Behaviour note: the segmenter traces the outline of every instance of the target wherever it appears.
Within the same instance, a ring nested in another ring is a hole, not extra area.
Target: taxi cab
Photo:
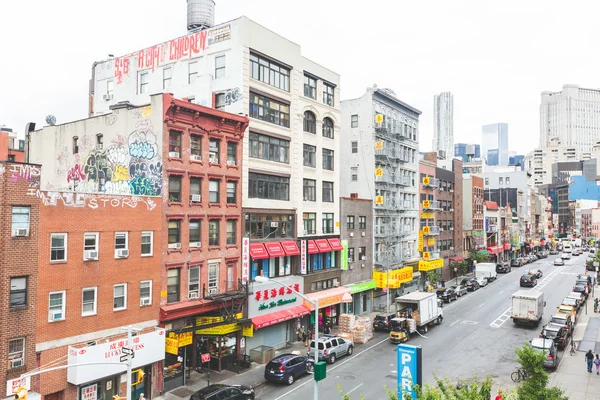
[[[557,309],[557,313],[560,314],[570,315],[572,320],[575,321],[576,319],[577,312],[575,307],[569,305],[561,304]]]

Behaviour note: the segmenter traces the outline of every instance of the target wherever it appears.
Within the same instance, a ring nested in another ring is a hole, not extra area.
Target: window
[[[67,257],[67,233],[51,233],[51,249],[50,262],[57,262],[66,261]]]
[[[182,200],[181,191],[181,187],[182,177],[177,175],[169,175],[169,202],[181,202]]]
[[[8,340],[8,369],[23,367],[25,366],[25,357],[26,351],[25,342],[25,338],[17,338]]]
[[[227,266],[227,290],[230,291],[234,289],[234,264],[230,263]]]
[[[66,291],[60,291],[58,292],[49,292],[49,322],[51,322],[65,319]]]
[[[325,83],[324,82],[323,97],[323,103],[328,105],[332,107],[334,106],[334,92],[335,88],[332,86]]]
[[[316,148],[317,147],[305,144],[303,146],[303,165],[308,167],[312,167],[315,168],[316,166]]]
[[[127,284],[115,284],[113,290],[113,310],[116,311],[123,310],[127,308]]]
[[[96,256],[87,252],[98,252],[99,233],[84,233],[84,259],[93,259],[97,258],[97,253]]]
[[[139,94],[143,94],[148,93],[149,78],[148,73],[149,72],[140,72],[138,76],[138,88]]]
[[[237,143],[233,142],[228,142],[227,145],[227,165],[231,165],[235,166],[237,163]]]
[[[192,61],[188,63],[188,84],[195,84],[198,73],[198,62],[196,61]]]
[[[208,290],[210,294],[214,294],[218,293],[218,270],[219,264],[217,263],[212,263],[208,265]]]
[[[227,220],[227,226],[226,237],[227,235],[226,241],[227,245],[236,245],[236,239],[237,221],[235,220]]]
[[[86,288],[82,289],[82,316],[88,316],[97,314],[97,287]]]
[[[107,81],[107,90],[106,94],[109,96],[113,96],[114,90],[114,81],[111,79]]]
[[[213,179],[209,180],[209,202],[212,203],[219,203],[219,191],[220,181],[216,179]]]
[[[358,252],[358,261],[366,259],[366,247],[359,247]]]
[[[358,126],[358,115],[351,115],[351,128],[357,128]]]
[[[289,201],[289,177],[284,177],[255,173],[249,173],[249,198],[256,198],[278,200]]]
[[[202,148],[201,141],[202,137],[197,135],[190,135],[190,154],[192,155],[192,159],[198,161],[202,160]]]
[[[226,94],[224,93],[216,93],[215,96],[215,107],[216,109],[220,109],[224,108],[227,104],[226,103]]]
[[[169,88],[171,80],[173,68],[171,67],[164,67],[163,70],[163,89],[165,89]]]
[[[27,277],[10,277],[10,302],[9,304],[11,308],[23,307],[27,307],[27,290],[28,282]]]
[[[189,267],[188,291],[188,298],[191,299],[200,297],[200,266]]]
[[[168,243],[169,245],[181,243],[180,238],[180,229],[181,221],[179,220],[169,220],[168,225]]]
[[[251,132],[250,135],[250,157],[284,163],[289,163],[289,141]]]
[[[250,56],[250,74],[251,78],[261,81],[267,84],[288,92],[290,89],[290,70],[282,65],[275,63],[255,54],[251,53]]]
[[[322,226],[323,234],[333,233],[334,231],[334,214],[332,213],[323,213],[322,220]]]
[[[199,219],[190,219],[189,224],[189,239],[190,247],[200,247],[201,239],[201,220]]]
[[[248,236],[252,239],[258,239],[266,237],[271,238],[290,238],[294,236],[294,230],[295,215],[291,214],[266,214],[251,213],[246,214],[245,225],[245,231],[244,235]]]
[[[140,281],[140,306],[144,306],[153,304],[152,303],[152,281],[150,280]]]
[[[214,164],[219,164],[220,162],[220,139],[210,138],[209,141],[209,148],[210,162]]]
[[[215,79],[217,79],[225,77],[226,67],[226,60],[225,55],[215,56]]]
[[[97,134],[96,137],[96,150],[102,150],[103,148],[103,135],[101,134]]]
[[[190,177],[190,202],[195,203],[197,203],[201,201],[201,190],[202,182],[201,178],[194,177]]]
[[[209,220],[209,246],[219,246],[220,244],[219,236],[220,234],[220,220]]]
[[[316,99],[316,80],[310,77],[305,75],[304,78],[304,96],[310,98],[317,100]]]
[[[253,93],[250,93],[249,113],[250,117],[255,118],[278,125],[290,128],[289,127],[290,117],[289,118],[290,110],[290,105]]]
[[[181,133],[179,132],[172,131],[170,132],[169,133],[169,157],[180,158],[181,154]]]
[[[352,141],[351,144],[351,152],[354,153],[358,153],[358,142],[356,141]]]
[[[30,220],[30,207],[16,206],[12,206],[12,236],[29,236]]]
[[[322,201],[325,202],[332,202],[334,201],[333,196],[333,187],[334,183],[332,182],[323,181],[322,184]]]
[[[304,233],[305,234],[316,234],[316,213],[303,213]]]
[[[506,186],[509,186],[510,184],[510,177],[506,177],[505,180]]]
[[[322,131],[323,137],[334,139],[334,126],[333,121],[329,118],[327,117],[323,119]]]
[[[312,133],[316,133],[316,119],[315,114],[309,111],[304,112],[303,129],[306,132]]]
[[[348,215],[347,218],[347,229],[355,229],[355,216],[351,215]]]
[[[316,201],[316,180],[307,179],[303,179],[303,200],[306,201]]]
[[[128,232],[116,232],[115,235],[115,250],[127,250],[128,248]]]
[[[357,181],[358,179],[358,168],[356,167],[351,167],[351,181]]]
[[[153,254],[153,232],[151,231],[144,231],[143,233],[142,231],[141,242],[141,256],[152,256]]]
[[[78,143],[78,138],[79,137],[75,136],[72,138],[72,142],[73,154],[78,154],[79,150]]]
[[[354,260],[354,248],[348,248],[347,258],[348,262],[353,262]]]
[[[167,303],[172,303],[180,301],[180,271],[178,268],[168,269],[167,290]]]
[[[328,170],[334,170],[334,154],[333,150],[326,149],[322,149],[323,164],[322,168]]]
[[[359,216],[359,229],[366,229],[366,216]]]
[[[232,181],[228,181],[227,184],[227,204],[236,204],[237,202],[237,182]]]

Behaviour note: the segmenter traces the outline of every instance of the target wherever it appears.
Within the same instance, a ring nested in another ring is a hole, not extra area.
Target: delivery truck
[[[475,272],[476,278],[485,278],[489,282],[493,281],[497,278],[496,265],[495,263],[477,263],[475,268]]]
[[[543,314],[543,309],[546,303],[544,301],[543,292],[541,292],[530,290],[521,290],[514,293],[511,297],[511,314],[513,322],[518,325],[538,325],[542,318]]]
[[[406,318],[413,321],[413,327],[412,331],[418,329],[424,333],[428,332],[428,327],[440,324],[443,319],[443,310],[436,293],[422,292],[414,292],[396,298],[396,316],[402,318]]]

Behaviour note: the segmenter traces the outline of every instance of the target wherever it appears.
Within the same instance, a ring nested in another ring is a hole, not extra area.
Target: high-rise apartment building
[[[482,147],[478,144],[456,143],[454,146],[454,157],[460,157],[464,162],[468,162],[474,159],[477,159],[481,157],[480,148]]]
[[[454,156],[453,116],[453,95],[449,92],[443,92],[434,96],[434,110],[433,137],[433,150],[441,154],[442,150],[446,160],[451,160]],[[450,165],[450,163],[445,164]]]
[[[498,159],[498,165],[507,165],[509,157],[508,144],[508,123],[493,123],[495,124],[484,125],[482,128],[482,133],[481,156],[487,159],[489,158],[489,150],[497,149]]]

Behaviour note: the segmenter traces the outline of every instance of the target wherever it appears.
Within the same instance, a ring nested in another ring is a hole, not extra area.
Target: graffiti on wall
[[[13,184],[19,181],[26,181],[28,184],[28,193],[35,192],[40,186],[41,172],[40,167],[32,165],[24,164],[11,164],[8,169],[8,171],[10,174],[10,180]]]
[[[4,164],[0,164],[0,178],[3,178],[5,172],[5,168]]]
[[[230,105],[239,101],[242,100],[243,95],[239,87],[237,87],[232,89],[228,89],[225,94],[225,103],[226,105]]]
[[[56,206],[60,205],[65,207],[98,209],[99,208],[135,208],[139,206],[146,206],[148,210],[152,210],[156,207],[156,203],[152,199],[135,196],[118,196],[97,194],[65,192],[47,191],[38,190],[30,194],[35,196],[40,199],[43,205],[48,206]]]

